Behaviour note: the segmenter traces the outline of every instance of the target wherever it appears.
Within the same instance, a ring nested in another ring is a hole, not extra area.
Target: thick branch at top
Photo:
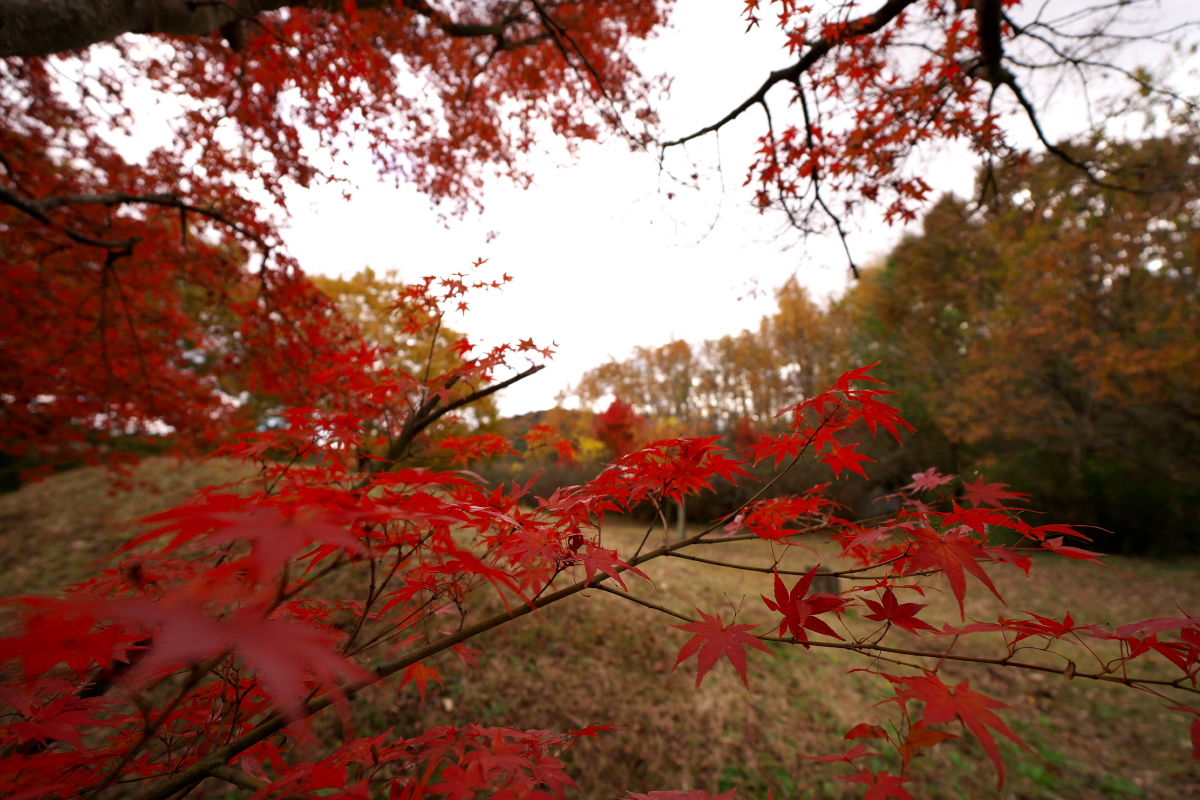
[[[18,56],[33,57],[80,49],[130,33],[187,36],[206,36],[241,21],[250,20],[263,13],[286,8],[342,8],[342,0],[0,0],[0,57]],[[513,19],[507,18],[491,23],[470,23],[453,21],[423,0],[358,0],[358,9],[400,5],[425,17],[446,34],[455,37],[502,37]]]
[[[788,67],[772,72],[755,93],[717,122],[681,138],[664,143],[663,148],[680,145],[719,130],[754,106],[764,103],[767,93],[776,85],[783,82],[794,83],[823,58],[835,47],[849,40],[881,30],[907,8],[915,4],[918,0],[890,0],[872,14],[862,16],[841,25],[835,35],[824,37],[813,42],[796,63]]]

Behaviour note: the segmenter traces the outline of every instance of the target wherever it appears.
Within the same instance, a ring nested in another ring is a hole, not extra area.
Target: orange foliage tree
[[[1091,183],[1080,173],[1045,155],[994,171],[995,190],[982,209],[956,198],[942,198],[927,215],[922,232],[907,237],[829,312],[851,328],[856,352],[885,361],[888,381],[905,385],[910,409],[924,413],[961,452],[985,455],[1047,503],[1051,497],[1071,518],[1110,529],[1105,543],[1133,550],[1180,551],[1192,540],[1191,511],[1200,500],[1200,469],[1193,455],[1200,444],[1200,387],[1193,368],[1200,346],[1200,315],[1196,313],[1198,228],[1192,210],[1200,199],[1194,136],[1132,142],[1098,142],[1080,153],[1101,148],[1114,167],[1111,175],[1139,191],[1120,192]]]

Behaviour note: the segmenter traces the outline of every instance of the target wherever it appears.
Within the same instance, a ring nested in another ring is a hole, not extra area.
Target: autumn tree
[[[1165,481],[1193,491],[1200,487],[1200,464],[1194,458],[1200,435],[1196,424],[1200,384],[1188,366],[1200,351],[1200,321],[1196,267],[1200,237],[1194,211],[1200,201],[1200,175],[1194,162],[1195,138],[1096,143],[1114,165],[1113,176],[1141,191],[1129,193],[1096,186],[1043,157],[1028,168],[999,174],[990,232],[1004,260],[1004,295],[978,320],[988,333],[972,342],[968,377],[948,414],[954,429],[972,441],[991,436],[1012,437],[1019,428],[1035,434],[1048,450],[1064,454],[1068,473],[1080,479],[1086,458],[1099,455],[1127,457]],[[962,402],[967,395],[975,395],[976,403]]]
[[[58,461],[97,451],[114,432],[170,428],[183,440],[205,441],[236,425],[237,406],[221,395],[220,383],[256,381],[276,395],[303,384],[293,365],[314,362],[338,325],[283,249],[277,228],[288,186],[338,180],[337,158],[350,140],[368,145],[383,177],[409,181],[454,212],[478,206],[484,178],[495,173],[527,185],[522,157],[546,130],[572,143],[613,134],[642,149],[654,144],[656,83],[640,75],[628,50],[665,23],[669,4],[617,1],[597,3],[258,2],[191,4],[157,0],[136,3],[8,0],[0,4],[0,67],[8,90],[0,100],[0,197],[12,295],[26,298],[3,316],[14,340],[56,318],[66,319],[47,348],[28,347],[2,398],[5,451],[21,457],[36,440],[35,457]],[[792,64],[771,74],[746,100],[710,126],[660,146],[671,158],[688,142],[718,131],[757,106],[769,114],[749,178],[761,207],[779,206],[802,231],[830,225],[845,235],[844,219],[865,203],[880,203],[891,220],[913,219],[928,188],[906,165],[917,150],[945,140],[962,140],[990,160],[1006,154],[1004,99],[1028,121],[1051,153],[1103,184],[1106,166],[1102,152],[1083,161],[1044,136],[1033,74],[1116,75],[1138,94],[1113,114],[1154,109],[1167,124],[1185,119],[1193,105],[1170,85],[1112,55],[1124,44],[1185,44],[1193,19],[1135,17],[1143,3],[1097,4],[1051,16],[1005,0],[890,0],[865,11],[853,3],[833,2],[816,9],[783,0],[747,3],[743,13],[750,28],[778,23]],[[137,125],[130,104],[138,91],[172,99],[179,107],[171,138],[134,163],[113,142]],[[117,350],[133,352],[137,373],[113,367]],[[237,358],[208,356],[233,341]],[[354,352],[353,333],[336,346]],[[784,119],[777,95],[790,95]]]
[[[823,483],[789,495],[766,481],[733,513],[670,541],[652,527],[628,546],[611,532],[613,515],[678,502],[766,463],[782,474],[809,462],[834,479],[871,467],[857,440],[874,435],[903,439],[911,429],[867,365],[840,374],[813,395],[784,400],[779,425],[733,455],[714,436],[661,438],[617,459],[587,483],[533,500],[531,483],[488,487],[457,467],[515,448],[501,436],[447,434],[451,417],[538,371],[546,349],[526,340],[481,351],[456,343],[462,357],[422,371],[387,355],[282,253],[275,223],[287,186],[334,178],[305,141],[335,155],[349,137],[369,144],[385,175],[409,177],[435,200],[470,206],[488,172],[524,181],[518,158],[548,129],[575,141],[610,131],[644,146],[651,93],[626,52],[665,19],[660,5],[640,3],[295,4],[51,3],[35,7],[1,1],[5,91],[0,93],[7,310],[1,340],[21,358],[2,391],[6,443],[76,449],[132,429],[166,425],[193,443],[215,428],[221,454],[258,467],[248,482],[206,489],[182,505],[150,517],[110,562],[64,593],[9,600],[0,643],[0,779],[14,797],[181,799],[205,782],[262,797],[563,797],[572,785],[563,754],[613,726],[586,722],[565,732],[467,724],[419,730],[359,731],[352,722],[369,686],[424,692],[441,679],[436,656],[473,661],[491,633],[546,608],[611,595],[638,613],[660,614],[679,647],[675,668],[695,669],[699,687],[723,659],[744,684],[776,649],[842,651],[856,658],[885,699],[889,727],[863,719],[829,755],[806,754],[870,797],[907,797],[914,756],[970,735],[984,751],[1002,788],[1007,774],[997,737],[1028,751],[1003,701],[946,675],[946,665],[979,665],[1140,692],[1160,702],[1200,756],[1200,619],[1179,608],[1145,620],[1077,620],[1063,607],[966,619],[970,597],[1000,594],[993,573],[1029,574],[1036,558],[1098,562],[1082,529],[1027,520],[1009,487],[926,469],[900,490],[891,513],[867,522],[845,519]],[[793,108],[819,111],[840,97],[851,103],[846,129],[814,124],[768,133],[754,179],[786,201],[804,197],[825,214],[828,183],[904,218],[924,189],[896,172],[914,142],[963,135],[989,153],[999,141],[987,87],[1023,94],[1005,63],[1008,39],[1040,33],[1044,23],[1007,23],[999,0],[971,4],[890,0],[865,17],[844,3],[822,12],[778,2],[797,65],[774,76],[744,108],[760,104],[771,86],[807,75]],[[408,282],[391,309],[398,330],[435,350],[446,314],[504,279],[470,271]],[[763,602],[735,610],[714,596],[695,609],[670,607],[642,586],[654,564],[687,559],[757,581]],[[136,124],[127,93],[137,83],[182,98],[177,136],[134,164],[105,139],[110,129]],[[228,373],[295,404],[274,424],[230,438],[225,418],[242,408],[220,389]],[[928,32],[934,52],[909,81],[885,74],[906,30]],[[809,544],[823,542],[827,572],[855,586],[816,592]],[[911,593],[945,592],[954,613],[939,621]],[[758,542],[758,564],[721,559],[729,542]],[[415,462],[430,450],[445,453],[444,469]],[[630,796],[703,799],[707,790]]]
[[[620,457],[637,450],[643,436],[645,421],[634,409],[631,405],[617,396],[612,401],[606,409],[594,417],[594,434],[599,441],[603,442],[614,456]]]
[[[660,346],[638,346],[623,360],[612,359],[586,372],[566,393],[588,406],[622,397],[650,419],[673,424],[690,433],[731,433],[743,418],[764,431],[776,425],[775,414],[789,399],[815,397],[831,377],[851,365],[852,356],[845,332],[813,300],[806,289],[793,279],[776,291],[777,311],[763,317],[757,328],[693,344],[676,340]]]
[[[777,211],[800,233],[831,232],[841,237],[852,270],[857,270],[851,239],[854,217],[867,206],[878,207],[888,223],[914,220],[932,192],[921,167],[949,142],[963,143],[989,168],[1014,152],[1013,130],[1029,131],[1045,150],[1095,183],[1117,187],[1106,152],[1077,152],[1050,133],[1045,120],[1051,110],[1069,101],[1075,119],[1086,119],[1093,130],[1071,130],[1072,135],[1100,133],[1124,121],[1186,127],[1197,108],[1182,69],[1157,75],[1139,64],[1192,56],[1198,19],[1191,5],[1142,2],[1033,4],[1014,0],[894,0],[866,4],[850,0],[805,4],[789,0],[746,0],[743,15],[748,30],[778,28],[790,63],[756,81],[748,79],[745,99],[706,126],[660,143],[661,158],[669,166],[697,161],[686,148],[760,112],[763,126],[757,153],[744,179],[760,209]]]
[[[666,19],[660,6],[638,2],[489,4],[442,9],[425,3],[74,3],[42,3],[9,2],[0,7],[0,72],[5,89],[0,100],[0,246],[7,268],[1,339],[16,356],[4,364],[0,441],[6,454],[56,461],[101,454],[114,434],[169,429],[183,442],[206,442],[245,425],[222,383],[263,392],[300,406],[315,403],[314,387],[331,385],[332,375],[315,382],[305,367],[357,357],[355,371],[373,363],[368,349],[283,249],[276,222],[286,215],[285,188],[340,180],[337,155],[352,140],[369,145],[384,178],[408,181],[458,213],[479,203],[483,179],[493,173],[526,185],[521,158],[544,133],[560,136],[569,146],[610,133],[639,146],[645,142],[653,87],[639,73],[626,51]],[[134,97],[139,91],[170,98],[180,106],[170,136],[139,162],[128,160],[114,142],[135,130]]]
[[[429,342],[398,322],[397,309],[408,301],[408,287],[393,270],[382,274],[367,268],[348,277],[313,276],[312,280],[315,286],[335,303],[347,322],[355,326],[369,346],[382,356],[387,367],[398,369],[413,375],[449,373],[461,366],[469,346],[467,339],[440,320],[432,320],[435,330]],[[470,430],[494,427],[499,415],[493,397],[489,395],[465,408],[459,416]],[[470,388],[477,390],[487,387],[481,383]]]
[[[1112,176],[1140,191],[1124,192],[1098,186],[1052,157],[1016,161],[984,177],[996,187],[984,208],[975,211],[962,199],[943,197],[924,219],[923,233],[905,238],[834,310],[855,327],[859,357],[884,359],[888,376],[909,386],[908,409],[922,411],[967,461],[989,457],[1038,493],[1039,503],[1114,531],[1107,540],[1112,546],[1133,549],[1184,547],[1186,509],[1195,504],[1195,386],[1188,365],[1199,340],[1195,307],[1195,179],[1191,139],[1095,143],[1115,165]]]

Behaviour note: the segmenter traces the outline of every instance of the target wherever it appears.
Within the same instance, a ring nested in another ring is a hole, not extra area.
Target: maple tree
[[[521,158],[544,135],[560,136],[571,147],[611,132],[641,147],[655,118],[648,104],[657,84],[642,77],[626,51],[664,22],[665,8],[643,2],[474,4],[443,10],[424,2],[200,3],[81,3],[65,0],[35,7],[17,2],[0,7],[0,82],[0,218],[6,286],[0,336],[15,357],[4,361],[0,440],[6,456],[49,465],[104,456],[115,437],[171,431],[179,442],[202,448],[247,424],[241,391],[268,396],[285,406],[319,406],[337,380],[306,368],[344,365],[351,373],[373,367],[361,334],[308,280],[282,246],[277,222],[286,217],[286,188],[344,179],[337,167],[350,141],[369,146],[382,175],[409,182],[459,213],[479,203],[484,177],[494,174],[528,185]],[[178,108],[167,138],[138,160],[117,146],[137,129],[134,109],[148,96],[166,98]]]
[[[1110,132],[1124,120],[1143,115],[1165,129],[1188,128],[1198,107],[1185,75],[1165,67],[1162,76],[1132,65],[1122,52],[1134,52],[1139,64],[1195,52],[1197,17],[1192,7],[1161,8],[1146,2],[1094,3],[1028,3],[1021,0],[884,0],[875,4],[848,0],[806,3],[795,0],[744,0],[742,15],[749,31],[770,26],[780,30],[790,64],[770,72],[740,103],[709,125],[660,144],[661,159],[686,158],[689,143],[718,134],[752,111],[761,111],[766,124],[743,185],[752,187],[758,208],[779,210],[790,225],[804,234],[831,231],[841,238],[852,272],[859,274],[850,243],[851,218],[867,205],[880,207],[887,223],[914,221],[933,191],[927,180],[928,158],[949,142],[960,142],[981,159],[988,171],[1015,151],[1012,131],[1025,127],[1049,154],[1097,186],[1127,190],[1136,188],[1111,175],[1112,161],[1102,152],[1082,153],[1050,133],[1044,119],[1055,106],[1069,101],[1076,119],[1086,119],[1092,136]],[[1122,88],[1106,91],[1101,86],[1111,79]]]
[[[611,402],[606,410],[594,418],[594,432],[597,439],[605,444],[614,455],[621,456],[637,449],[640,428],[643,420],[632,407],[618,396]]]
[[[952,495],[955,478],[930,470],[916,476],[891,517],[858,522],[840,518],[824,486],[798,497],[769,496],[769,483],[735,515],[648,550],[654,524],[636,549],[620,552],[605,538],[606,518],[647,503],[656,508],[745,475],[754,462],[778,460],[780,474],[805,457],[839,468],[862,470],[845,438],[854,427],[899,439],[907,426],[867,367],[847,372],[827,390],[784,411],[786,426],[760,435],[742,458],[720,448],[718,437],[660,439],[618,458],[591,481],[528,504],[529,486],[484,487],[469,473],[411,466],[417,441],[438,445],[436,421],[491,393],[498,382],[470,393],[469,382],[496,370],[517,348],[504,347],[484,358],[448,362],[449,371],[418,382],[398,358],[359,377],[360,403],[379,402],[373,416],[312,407],[287,413],[284,425],[242,435],[219,452],[259,465],[258,474],[239,484],[205,490],[179,507],[149,517],[108,568],[59,596],[14,598],[8,633],[0,640],[5,710],[0,726],[0,772],[17,797],[169,797],[211,778],[268,796],[303,794],[333,787],[346,796],[560,797],[573,783],[560,756],[580,739],[604,731],[600,724],[561,734],[470,725],[417,732],[343,733],[317,752],[288,746],[312,716],[344,709],[356,693],[391,676],[422,691],[442,678],[430,659],[450,651],[471,662],[470,642],[541,608],[599,591],[666,615],[693,637],[681,643],[677,667],[696,656],[698,686],[722,658],[749,684],[751,653],[789,645],[847,650],[893,685],[900,716],[891,730],[864,723],[847,734],[895,746],[906,767],[915,753],[954,738],[958,723],[978,739],[1005,780],[994,732],[1026,747],[1001,714],[1004,702],[939,678],[941,664],[984,662],[1131,687],[1158,696],[1186,720],[1197,715],[1190,697],[1200,668],[1200,617],[1180,615],[1109,626],[1034,614],[934,627],[921,618],[922,604],[897,602],[899,592],[928,591],[945,580],[961,607],[970,575],[994,593],[991,569],[1030,570],[1034,553],[1096,562],[1100,555],[1064,541],[1087,539],[1070,525],[1031,525],[1012,503],[1019,495],[979,481]],[[647,563],[746,539],[762,541],[774,564],[764,568],[699,557],[714,568],[741,569],[775,583],[755,622],[725,621],[721,614],[668,608],[633,591]],[[398,325],[436,342],[441,307],[453,307],[471,286],[451,280],[412,285],[395,307]],[[879,755],[861,742],[843,753],[813,759],[851,767],[843,779],[866,787],[867,797],[903,797],[909,777],[864,765]],[[788,571],[785,555],[824,537],[841,548],[836,574],[853,585],[837,593],[811,593],[816,570]],[[998,651],[992,658],[960,654],[946,638],[994,637]],[[1139,658],[1152,651],[1167,658],[1177,675],[1140,670]],[[479,619],[470,612],[491,595],[504,599],[504,610]],[[468,463],[489,452],[455,444],[452,451]],[[855,623],[847,613],[860,605],[874,613]],[[922,644],[889,638],[899,628]]]
[[[363,690],[389,679],[424,693],[441,678],[433,657],[451,654],[470,664],[490,633],[546,607],[603,593],[664,616],[686,633],[675,667],[697,660],[697,686],[725,659],[748,684],[756,652],[794,647],[844,650],[892,689],[892,725],[856,724],[846,734],[896,751],[900,772],[862,741],[840,753],[812,756],[873,798],[907,796],[913,756],[969,732],[1006,777],[995,734],[1024,749],[1001,700],[941,679],[943,664],[984,664],[1118,686],[1159,698],[1200,752],[1200,618],[1189,613],[1111,624],[1046,613],[966,621],[965,600],[998,569],[1029,573],[1035,556],[1100,562],[1077,526],[1031,523],[1007,486],[925,471],[897,495],[894,512],[869,520],[846,519],[823,483],[791,496],[773,490],[802,461],[833,476],[870,473],[860,440],[875,435],[901,439],[910,428],[866,365],[835,375],[779,398],[776,423],[742,431],[749,446],[732,454],[717,435],[662,437],[621,455],[588,482],[535,499],[532,483],[490,487],[457,466],[517,449],[501,435],[472,427],[471,409],[539,369],[551,350],[527,340],[482,351],[444,331],[445,314],[467,307],[466,293],[504,285],[472,272],[377,290],[368,275],[335,303],[282,252],[275,221],[287,185],[337,178],[312,158],[305,136],[335,155],[352,135],[368,141],[384,173],[410,178],[433,198],[469,207],[489,170],[525,182],[518,160],[547,127],[572,142],[612,130],[643,147],[652,91],[625,51],[664,22],[664,8],[651,3],[463,3],[446,12],[426,3],[60,3],[33,14],[25,4],[3,1],[0,158],[6,288],[0,318],[5,349],[0,440],[8,452],[56,461],[99,455],[121,436],[170,431],[184,444],[257,466],[254,478],[201,491],[182,505],[142,520],[143,529],[90,578],[56,595],[8,599],[0,653],[0,779],[12,797],[175,799],[211,780],[261,796],[561,798],[573,785],[563,756],[582,739],[612,730],[605,720],[562,733],[471,724],[358,735],[349,712]],[[843,92],[862,111],[843,135],[811,123],[767,136],[753,178],[788,204],[808,180],[817,208],[834,218],[816,189],[827,184],[869,201],[894,192],[888,211],[903,219],[923,188],[895,172],[907,149],[929,137],[968,136],[988,153],[1000,146],[984,86],[1021,90],[1002,60],[1004,39],[1032,34],[1003,20],[1004,4],[892,1],[858,19],[847,2],[822,15],[787,1],[778,3],[798,63],[762,88],[806,74],[823,101]],[[743,572],[772,593],[747,621],[668,607],[636,593],[648,563],[675,558]],[[680,502],[767,465],[777,471],[732,513],[680,538],[622,548],[605,533],[613,515]],[[105,137],[135,124],[129,94],[137,83],[182,98],[177,137],[134,163]],[[915,83],[885,79],[898,30],[918,22],[941,37]],[[841,592],[811,592],[816,569],[789,570],[788,554],[819,540],[838,552],[826,574],[850,584]],[[949,587],[960,624],[931,625],[909,595]],[[693,554],[741,541],[761,542],[767,565],[743,565]],[[539,427],[525,440],[569,458],[572,444]],[[992,643],[991,656],[964,655],[955,645],[966,637]],[[1100,181],[1099,169],[1046,142],[1056,155]],[[652,791],[632,798],[711,797],[707,791]],[[408,94],[408,75],[422,76],[431,88]],[[311,726],[334,716],[313,747]],[[349,309],[354,292],[373,301]]]

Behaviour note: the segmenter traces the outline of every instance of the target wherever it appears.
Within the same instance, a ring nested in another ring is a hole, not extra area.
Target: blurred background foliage
[[[777,308],[753,329],[708,341],[639,347],[627,358],[598,365],[560,396],[558,407],[503,420],[489,397],[467,416],[446,420],[439,434],[499,433],[514,438],[518,456],[500,456],[469,465],[490,482],[532,480],[539,495],[588,480],[609,460],[651,439],[718,434],[735,450],[778,428],[775,412],[816,394],[848,368],[880,362],[874,373],[901,394],[895,399],[919,432],[902,446],[868,437],[859,448],[875,459],[871,483],[845,476],[836,490],[849,515],[861,518],[885,511],[886,496],[931,465],[972,481],[978,474],[1031,494],[1030,503],[1050,521],[1093,525],[1098,549],[1127,554],[1169,555],[1200,550],[1200,300],[1197,294],[1200,234],[1200,149],[1192,138],[1077,144],[1073,154],[1083,162],[1100,149],[1116,167],[1097,184],[1059,159],[1020,155],[981,173],[973,201],[945,195],[924,215],[920,231],[908,235],[841,297],[822,306],[793,278],[776,291]],[[398,276],[365,270],[348,278],[312,278],[392,366],[413,376],[464,356],[458,332],[441,328],[433,342],[410,339],[394,321],[405,288]],[[748,482],[689,500],[686,514],[695,521],[727,515],[756,489]],[[827,468],[803,461],[777,488],[796,493],[830,478]],[[542,424],[577,442],[577,456],[570,460],[536,436],[520,441]],[[269,425],[278,403],[272,398],[249,396],[243,400],[256,425]],[[126,444],[131,453],[158,453],[163,442],[146,436]],[[4,488],[17,488],[16,472],[37,464],[0,463]],[[449,467],[447,455],[425,446],[417,461]]]
[[[589,411],[556,410],[507,421],[515,433],[536,418],[580,439],[597,463],[620,452],[598,420],[623,405],[633,410],[638,438],[719,433],[740,449],[759,431],[775,430],[774,412],[815,394],[846,369],[881,361],[874,374],[902,393],[897,402],[920,432],[901,448],[882,439],[864,441],[861,447],[879,462],[870,469],[874,489],[852,476],[839,489],[839,499],[860,517],[883,511],[876,502],[931,465],[971,480],[978,473],[1031,494],[1030,504],[1054,520],[1094,525],[1097,544],[1111,552],[1167,555],[1200,549],[1200,300],[1197,296],[1200,160],[1193,140],[1147,140],[1134,143],[1092,142],[1120,166],[1103,179],[1134,192],[1098,185],[1059,159],[1020,157],[980,174],[975,201],[945,195],[925,214],[921,231],[907,236],[842,297],[823,308],[793,279],[776,291],[778,308],[754,329],[697,344],[675,340],[596,367],[560,398]],[[485,464],[484,472],[496,480],[546,467],[539,490],[585,479],[599,464],[538,464]],[[753,485],[726,487],[689,505],[689,513],[710,518],[731,511]],[[790,474],[784,490],[797,491],[828,477],[815,467]]]

